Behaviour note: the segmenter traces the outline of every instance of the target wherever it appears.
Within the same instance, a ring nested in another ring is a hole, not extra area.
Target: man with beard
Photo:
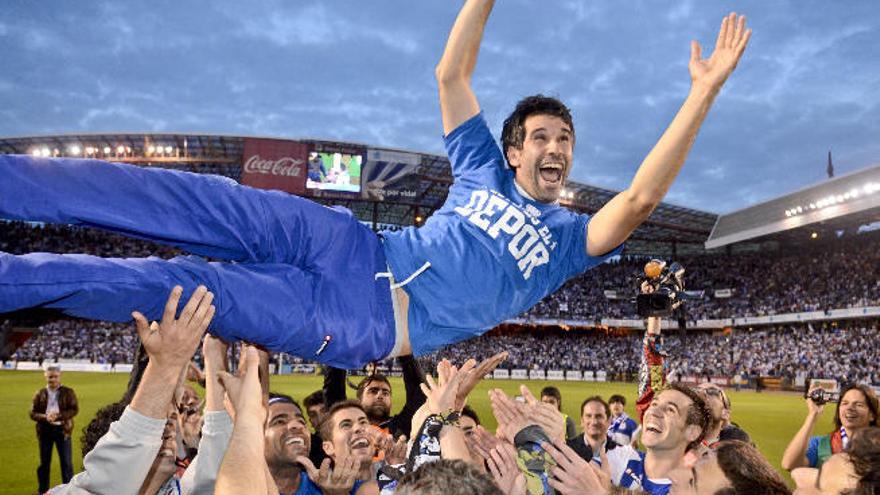
[[[297,402],[287,395],[272,393],[268,402],[266,426],[264,433],[264,448],[266,463],[280,493],[300,495],[312,495],[321,494],[321,490],[303,469],[297,458],[308,455],[311,442],[311,436],[300,406]]]
[[[396,438],[402,435],[409,435],[411,430],[413,416],[425,401],[425,396],[420,387],[423,382],[422,373],[416,360],[411,356],[407,356],[400,361],[403,365],[403,378],[406,391],[406,403],[398,414],[391,416],[392,404],[392,390],[390,382],[384,375],[376,374],[364,378],[359,385],[357,391],[357,397],[364,409],[371,424]]]
[[[217,316],[211,332],[229,341],[242,340],[342,368],[356,369],[366,363],[400,355],[424,355],[450,344],[481,335],[501,322],[527,310],[570,279],[620,253],[624,242],[661,202],[677,176],[714,101],[745,50],[751,32],[735,14],[725,17],[712,55],[704,60],[699,43],[691,42],[690,91],[672,122],[641,164],[630,185],[591,216],[568,210],[558,204],[572,166],[575,131],[570,111],[560,100],[537,95],[521,100],[503,125],[501,148],[496,143],[470,85],[484,29],[494,2],[490,0],[468,0],[458,15],[436,70],[443,128],[453,181],[444,204],[421,226],[383,233],[381,240],[349,211],[330,208],[293,195],[244,187],[227,178],[88,160],[49,159],[0,155],[0,215],[6,219],[79,224],[176,246],[193,254],[225,261],[207,262],[197,257],[118,259],[38,253],[16,256],[0,253],[0,313],[36,306],[54,308],[75,316],[121,322],[129,320],[131,307],[155,308],[146,316],[157,317],[168,284],[181,284],[188,294],[201,279],[217,293]],[[522,59],[517,70],[535,62]]]
[[[817,436],[810,436],[815,425],[821,416],[825,406],[810,398],[806,399],[808,414],[802,426],[788,445],[783,455],[781,464],[784,469],[791,470],[800,467],[808,467],[819,468],[830,456],[846,451],[853,437],[862,429],[873,426],[880,426],[880,404],[871,386],[854,384],[844,389],[837,404],[837,410],[834,417],[835,429],[829,434]]]
[[[703,442],[703,446],[710,449],[715,448],[719,442],[726,440],[738,440],[749,443],[751,438],[745,431],[732,423],[730,418],[731,408],[730,400],[722,388],[711,382],[698,384],[696,391],[701,394],[710,410],[711,416],[710,425]]]
[[[372,425],[396,438],[403,434],[409,436],[413,417],[416,412],[425,402],[426,398],[421,388],[424,379],[424,375],[416,359],[411,355],[398,357],[401,367],[406,396],[406,402],[399,413],[392,417],[392,387],[387,377],[378,373],[369,374],[358,384],[356,395]],[[337,403],[346,400],[346,370],[331,368],[327,372],[324,385],[325,409],[328,410]]]

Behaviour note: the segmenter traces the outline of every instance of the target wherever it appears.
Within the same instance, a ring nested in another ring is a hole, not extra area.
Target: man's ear
[[[322,442],[322,447],[324,451],[325,454],[329,457],[333,457],[335,454],[335,449],[333,443],[329,441],[326,440]]]
[[[685,429],[685,437],[689,443],[694,441],[702,434],[702,429],[697,425],[687,425]]]
[[[508,162],[511,167],[517,168],[520,166],[522,150],[517,148],[513,146],[509,146],[507,149],[507,156]]]

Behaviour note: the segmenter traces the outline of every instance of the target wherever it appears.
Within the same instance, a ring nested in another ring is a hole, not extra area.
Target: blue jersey
[[[541,203],[525,196],[516,186],[513,171],[507,167],[500,149],[494,140],[482,115],[478,113],[444,138],[454,178],[445,204],[429,218],[423,226],[384,234],[384,248],[390,268],[398,282],[408,278],[430,263],[429,267],[404,286],[410,298],[408,321],[410,338],[414,354],[423,355],[446,345],[479,335],[508,318],[517,316],[557,289],[567,280],[619,253],[622,246],[603,256],[591,258],[586,251],[586,233],[590,216],[572,212],[556,204]]]
[[[300,484],[298,490],[293,495],[321,495],[324,493],[317,484],[309,478],[305,471],[301,471],[300,476]],[[357,490],[364,482],[360,480],[356,480],[355,483],[349,493],[352,495],[356,494]]]
[[[667,495],[671,486],[671,479],[651,479],[646,476],[644,464],[645,453],[637,451],[630,446],[626,445],[614,449],[606,453],[611,470],[611,480],[614,485],[631,490],[640,489],[652,495]]]
[[[619,417],[613,418],[612,422],[608,429],[608,436],[621,445],[630,445],[635,435],[639,428],[638,423],[631,418],[626,413],[622,413]]]

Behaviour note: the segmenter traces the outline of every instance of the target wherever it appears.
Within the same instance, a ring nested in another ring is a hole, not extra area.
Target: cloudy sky
[[[461,1],[420,0],[326,1],[44,1],[6,0],[0,14],[0,136],[85,132],[196,132],[342,140],[442,154],[441,128],[433,72]],[[687,67],[690,39],[700,40],[708,54],[723,15],[733,9],[746,14],[755,33],[740,65],[716,101],[681,175],[667,198],[675,204],[724,213],[825,179],[826,152],[832,148],[837,174],[880,163],[880,2],[874,0],[824,1],[802,0],[747,1],[499,0],[489,21],[473,85],[495,134],[518,97],[540,92],[560,97],[573,108],[578,137],[573,179],[607,188],[622,189],[683,101],[689,86]]]

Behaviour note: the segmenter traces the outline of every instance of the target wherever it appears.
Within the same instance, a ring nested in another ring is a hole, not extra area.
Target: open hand
[[[144,315],[136,311],[132,313],[140,339],[151,361],[159,368],[181,370],[189,363],[201,338],[215,314],[215,308],[212,304],[214,295],[204,286],[200,286],[195,290],[177,318],[176,314],[182,292],[182,286],[175,286],[166,303],[161,323],[154,321],[148,324]]]
[[[709,58],[703,60],[701,45],[695,41],[691,41],[691,58],[689,64],[689,69],[693,85],[701,85],[713,91],[718,91],[735,68],[741,57],[751,36],[751,29],[745,29],[746,17],[731,13],[722,20],[714,51]]]
[[[348,495],[355,483],[359,469],[358,463],[351,455],[337,462],[334,468],[330,467],[331,461],[329,458],[325,458],[321,465],[320,469],[316,468],[312,462],[307,457],[299,456],[297,460],[306,470],[310,479],[318,485],[324,495]]]

